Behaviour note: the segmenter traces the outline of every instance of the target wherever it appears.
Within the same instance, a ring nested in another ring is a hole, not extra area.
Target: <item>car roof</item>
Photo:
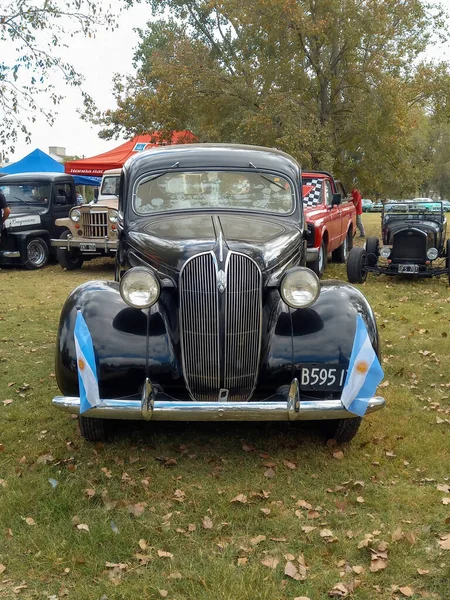
[[[252,168],[284,172],[296,180],[300,174],[300,167],[293,157],[277,149],[255,146],[232,144],[182,144],[153,148],[133,156],[124,164],[124,171],[135,177],[148,172],[164,169],[182,170],[204,168],[219,168],[248,169]]]
[[[30,173],[21,173],[5,175],[0,178],[0,185],[5,185],[9,183],[19,183],[34,182],[39,180],[43,180],[51,182],[58,181],[65,181],[69,180],[74,181],[71,175],[64,173],[42,172],[32,172]]]

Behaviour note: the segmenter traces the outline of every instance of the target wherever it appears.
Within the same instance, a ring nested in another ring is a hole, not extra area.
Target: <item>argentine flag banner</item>
[[[384,373],[377,356],[372,346],[365,323],[361,316],[358,313],[355,336],[347,374],[342,392],[341,401],[347,410],[361,417],[365,414],[369,401],[375,394],[377,387],[384,377]]]
[[[92,339],[86,322],[80,310],[77,310],[77,314],[74,333],[77,361],[77,366],[79,383],[80,403],[80,414],[100,404],[100,400],[96,367],[94,349]]]

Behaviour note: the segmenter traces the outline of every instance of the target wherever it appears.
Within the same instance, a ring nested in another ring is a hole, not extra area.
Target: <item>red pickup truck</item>
[[[319,171],[302,172],[302,187],[305,218],[309,232],[308,247],[316,249],[307,256],[307,266],[321,276],[326,268],[329,253],[336,262],[345,263],[349,251],[353,245],[353,239],[356,229],[356,210],[351,200],[348,200],[345,190],[340,182],[336,180],[330,173]]]

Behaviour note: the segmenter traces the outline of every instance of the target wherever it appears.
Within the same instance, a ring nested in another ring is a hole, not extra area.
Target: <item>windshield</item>
[[[6,198],[7,203],[11,205],[15,204],[38,205],[47,205],[50,199],[51,190],[51,186],[47,184],[28,182],[25,184],[9,184],[4,186],[0,186],[0,188]]]
[[[100,195],[119,195],[120,174],[116,175],[104,176],[102,181]]]
[[[163,173],[140,180],[135,188],[133,196],[133,210],[138,214],[147,214],[155,212],[188,209],[214,209],[253,210],[289,215],[294,210],[295,202],[294,189],[288,180],[272,173],[225,171],[198,171],[192,172]]]
[[[425,213],[441,213],[442,209],[442,204],[439,202],[428,201],[428,202],[404,201],[406,202],[389,203],[385,205],[385,212],[400,214]]]

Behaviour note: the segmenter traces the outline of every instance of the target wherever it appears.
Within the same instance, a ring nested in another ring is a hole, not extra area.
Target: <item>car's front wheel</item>
[[[27,243],[26,252],[26,257],[25,268],[32,270],[39,269],[43,267],[47,264],[49,257],[49,249],[46,242],[40,237],[30,239]]]
[[[313,270],[320,278],[324,272],[327,265],[327,249],[326,244],[324,240],[322,240],[317,259],[312,262],[308,265],[311,270]]]
[[[60,248],[58,247],[56,252],[58,261],[60,265],[68,270],[75,270],[81,268],[84,262],[84,258],[80,251],[76,249],[69,250],[64,248]],[[62,240],[67,240],[70,233],[68,230],[62,233],[59,239]]]
[[[379,241],[377,237],[368,237],[366,243],[367,263],[370,266],[376,266],[378,261],[379,251]]]
[[[100,418],[92,418],[80,416],[79,415],[78,420],[81,434],[84,439],[91,442],[95,442],[106,441],[110,437],[111,429],[111,424],[108,420]]]
[[[339,444],[350,442],[357,434],[362,421],[362,417],[354,417],[356,418],[351,418],[335,420],[328,422],[327,434]]]
[[[361,247],[354,247],[350,252],[348,256],[347,263],[347,278],[350,283],[365,283],[367,276],[366,266],[367,256],[365,249]]]

